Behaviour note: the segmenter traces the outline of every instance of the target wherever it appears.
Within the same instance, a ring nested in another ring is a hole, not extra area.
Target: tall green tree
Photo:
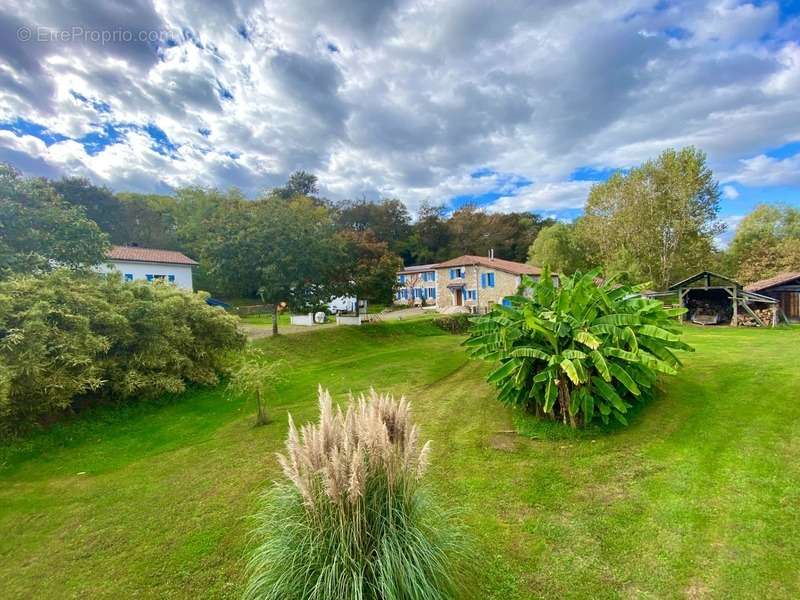
[[[585,216],[580,223],[581,234],[597,243],[597,254],[594,258],[611,272],[628,271],[636,278],[649,280],[660,290],[676,279],[706,267],[715,260],[714,237],[724,230],[724,225],[717,220],[720,195],[718,184],[707,165],[705,153],[692,147],[679,150],[667,149],[657,159],[649,161],[625,174],[617,172],[607,181],[592,187],[585,209]]]
[[[450,233],[448,227],[446,209],[445,205],[434,205],[424,202],[419,209],[416,222],[414,223],[412,232],[406,244],[412,264],[423,264],[439,262],[452,258],[447,255],[450,238]]]
[[[238,204],[209,222],[207,239],[202,251],[204,259],[208,261],[210,274],[221,282],[230,293],[247,296],[259,295],[264,302],[273,306],[273,334],[278,332],[278,304],[285,302],[293,309],[306,310],[320,306],[342,290],[341,267],[345,256],[342,242],[337,233],[335,224],[329,209],[310,198],[296,196],[287,201],[272,194],[257,201]]]
[[[563,274],[570,275],[579,270],[585,270],[589,268],[588,259],[589,253],[583,240],[577,235],[575,223],[556,223],[546,227],[540,231],[529,249],[528,262],[536,266],[542,267],[549,266],[553,271]]]
[[[346,231],[341,234],[344,244],[345,258],[342,264],[344,268],[341,275],[342,287],[347,294],[376,303],[390,304],[392,301],[397,284],[397,274],[403,265],[402,259],[390,251],[386,242],[377,239],[370,229],[366,231]]]
[[[116,195],[122,202],[124,218],[115,241],[121,244],[136,244],[141,246],[164,249],[181,250],[176,231],[177,224],[173,215],[174,205],[174,197],[158,194],[144,194],[125,192]]]
[[[52,183],[53,188],[70,204],[83,207],[87,217],[97,223],[101,230],[108,234],[110,241],[115,244],[125,244],[135,240],[128,240],[126,222],[127,216],[124,205],[108,187],[93,185],[88,179],[80,177],[65,177]]]
[[[371,202],[365,199],[360,200],[342,202],[337,205],[336,216],[338,226],[342,229],[360,231],[371,230],[379,240],[385,241],[391,251],[403,256],[404,260],[410,260],[407,246],[407,242],[412,230],[410,214],[405,206],[399,199],[385,199],[378,202]]]
[[[285,199],[289,199],[296,196],[303,196],[311,198],[315,198],[319,192],[318,182],[318,178],[311,173],[299,169],[291,174],[286,184],[273,190],[273,194]]]
[[[725,261],[730,271],[736,273],[740,281],[747,283],[772,276],[782,271],[800,271],[800,210],[789,206],[760,204],[742,220],[729,247]]]
[[[0,164],[0,278],[13,273],[32,273],[46,271],[58,266],[73,268],[89,268],[104,261],[109,240],[96,223],[87,217],[83,207],[70,204],[63,199],[48,181],[42,178],[24,177],[19,171],[8,165]]]

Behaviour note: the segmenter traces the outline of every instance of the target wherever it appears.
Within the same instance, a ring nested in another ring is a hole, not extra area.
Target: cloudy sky
[[[317,0],[132,0],[38,1],[0,0],[0,157],[28,173],[52,176],[79,174],[117,190],[164,192],[182,185],[238,186],[250,195],[283,182],[292,170],[304,169],[318,174],[323,193],[331,198],[388,196],[403,199],[412,211],[424,200],[456,206],[473,200],[493,211],[530,210],[566,218],[578,213],[593,182],[658,154],[664,147],[695,145],[706,151],[724,191],[723,215],[732,225],[758,201],[800,203],[800,3],[676,0],[575,1]]]

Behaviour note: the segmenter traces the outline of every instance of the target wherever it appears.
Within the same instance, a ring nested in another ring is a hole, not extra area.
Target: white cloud
[[[781,159],[772,157],[762,154],[740,161],[740,170],[727,179],[749,186],[791,186],[800,185],[800,153]]]
[[[730,185],[726,185],[722,187],[722,194],[724,198],[734,200],[739,197],[739,193],[736,188]]]
[[[736,181],[796,181],[797,164],[755,155],[763,149],[800,138],[800,47],[788,26],[780,25],[777,3],[681,0],[656,7],[651,0],[631,0],[611,5],[593,0],[556,2],[509,0],[502,11],[480,1],[350,0],[333,4],[319,0],[234,0],[230,2],[137,0],[125,5],[89,0],[77,8],[61,3],[9,4],[0,10],[0,120],[26,119],[72,139],[103,134],[109,126],[123,131],[113,144],[93,155],[69,141],[45,145],[6,133],[0,136],[0,155],[35,173],[81,173],[118,189],[162,190],[174,185],[238,185],[251,195],[282,182],[293,169],[306,169],[318,174],[323,192],[333,197],[395,195],[414,209],[423,201],[443,202],[454,196],[498,190],[508,182],[501,177],[471,178],[470,173],[485,167],[537,182],[496,202],[490,210],[552,210],[582,206],[589,184],[568,180],[576,167],[627,167],[655,155],[668,146],[697,145],[708,152],[713,166]],[[15,30],[22,25],[67,29],[79,22],[86,28],[172,31],[176,44],[155,49],[145,44],[15,43]],[[178,149],[165,155],[156,151],[143,128],[151,123],[161,129]]]
[[[501,197],[487,208],[491,212],[534,211],[539,212],[550,210],[574,209],[583,207],[589,192],[594,182],[588,181],[568,181],[536,184],[523,188],[516,194]]]

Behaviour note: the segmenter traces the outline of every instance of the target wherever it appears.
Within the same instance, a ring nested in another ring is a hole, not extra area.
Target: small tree
[[[233,370],[228,385],[229,393],[237,395],[253,395],[256,400],[256,426],[266,425],[271,422],[265,401],[267,394],[285,379],[284,374],[286,366],[286,361],[282,359],[274,360],[269,363],[262,350],[250,347],[244,354],[240,362]]]

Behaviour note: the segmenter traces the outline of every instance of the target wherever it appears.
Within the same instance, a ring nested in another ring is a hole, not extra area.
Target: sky
[[[79,175],[116,190],[166,193],[179,186],[240,187],[249,197],[283,183],[293,170],[304,169],[318,175],[322,194],[332,199],[397,197],[414,212],[424,201],[456,208],[471,201],[490,211],[530,211],[567,220],[579,214],[592,184],[656,156],[665,148],[693,145],[705,151],[722,189],[721,218],[732,227],[758,202],[783,202],[800,207],[800,1],[564,0],[560,1],[338,0],[158,0],[0,1],[0,158],[27,173],[46,176]]]

